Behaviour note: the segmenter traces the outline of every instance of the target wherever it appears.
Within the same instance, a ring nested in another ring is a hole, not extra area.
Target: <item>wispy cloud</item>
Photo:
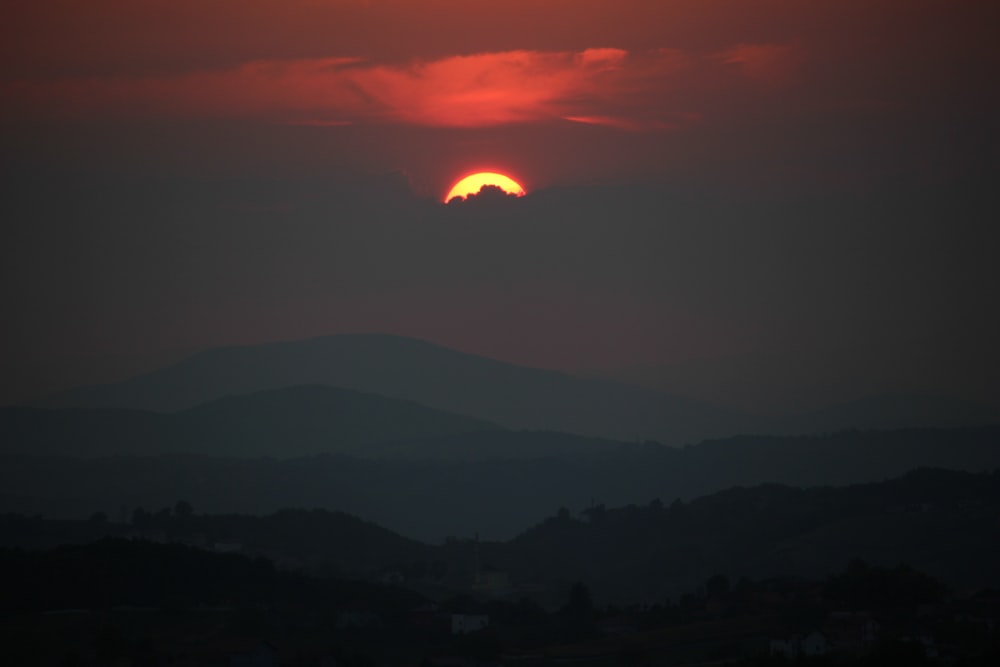
[[[287,124],[326,126],[379,123],[440,127],[485,127],[511,124],[569,121],[626,130],[674,129],[694,119],[695,112],[683,106],[682,75],[697,67],[725,68],[738,64],[751,79],[778,70],[787,51],[780,46],[738,46],[726,54],[697,58],[677,50],[657,49],[634,54],[618,48],[596,48],[579,51],[541,51],[519,50],[461,55],[396,64],[375,63],[354,57],[264,61],[254,61],[232,68],[168,76],[90,77],[24,84],[18,95],[25,103],[56,115],[203,117],[246,117]]]

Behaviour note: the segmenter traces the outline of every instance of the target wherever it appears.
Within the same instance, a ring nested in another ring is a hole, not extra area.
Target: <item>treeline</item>
[[[778,483],[796,486],[839,485],[881,481],[923,466],[982,473],[1000,467],[1000,426],[963,429],[915,429],[879,432],[844,432],[822,437],[780,437],[746,436],[677,449],[648,444],[606,448],[599,442],[556,433],[492,432],[417,440],[399,444],[399,455],[374,461],[345,456],[322,456],[281,460],[264,458],[217,458],[193,456],[80,458],[21,455],[0,458],[0,511],[82,518],[80,507],[104,511],[118,520],[120,505],[153,509],[171,506],[181,497],[203,512],[269,514],[282,507],[323,507],[358,515],[411,538],[439,544],[449,535],[509,539],[564,505],[577,511],[595,502],[610,507],[647,504],[654,498],[688,500],[740,485]],[[475,458],[489,453],[489,460]]]
[[[437,546],[419,543],[340,511],[288,509],[264,516],[203,514],[184,500],[159,509],[136,508],[127,523],[109,521],[99,512],[86,521],[49,521],[39,518],[0,516],[1,545],[43,548],[67,542],[83,543],[107,536],[182,543],[203,548],[265,556],[283,568],[329,577],[350,577],[461,590],[471,588],[477,564],[495,569],[507,593],[523,590],[549,591],[548,603],[555,604],[574,581],[587,581],[599,601],[616,603],[674,598],[720,572],[735,580],[790,576],[817,580],[828,576],[856,557],[889,567],[904,561],[956,587],[1000,586],[1000,538],[995,529],[1000,503],[1000,473],[967,473],[923,468],[894,480],[846,487],[798,488],[774,484],[734,488],[686,502],[680,499],[613,508],[600,504],[561,509],[508,542],[477,540],[471,535],[457,536]]]
[[[609,509],[598,503],[578,513],[564,509],[509,542],[483,544],[479,550],[492,564],[510,571],[513,580],[539,582],[583,580],[591,583],[598,598],[614,600],[648,599],[650,592],[673,597],[720,571],[736,579],[794,576],[810,579],[824,578],[856,557],[890,566],[905,561],[954,585],[964,587],[1000,586],[1000,576],[994,564],[1000,561],[1000,538],[995,529],[995,517],[1000,508],[1000,473],[972,474],[940,470],[918,470],[895,480],[840,488],[822,487],[803,489],[774,484],[732,489],[685,502],[678,499]]]

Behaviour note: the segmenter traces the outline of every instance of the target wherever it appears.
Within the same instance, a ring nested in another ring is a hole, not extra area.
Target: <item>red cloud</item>
[[[650,108],[646,93],[668,89],[671,77],[688,66],[687,58],[675,51],[660,50],[635,57],[620,49],[603,48],[572,52],[511,51],[455,56],[400,65],[372,64],[357,58],[339,58],[251,62],[235,68],[153,78],[89,78],[30,84],[23,95],[44,107],[69,115],[96,114],[237,117],[255,117],[296,124],[329,125],[370,122],[447,127],[477,127],[568,119],[631,129],[662,126],[667,109]]]
[[[604,126],[627,130],[635,130],[642,129],[642,125],[634,120],[626,118],[619,118],[608,116],[565,116],[565,120],[584,124]]]

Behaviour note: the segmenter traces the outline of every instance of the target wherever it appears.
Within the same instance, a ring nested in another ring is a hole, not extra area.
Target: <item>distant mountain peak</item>
[[[706,437],[740,432],[747,425],[742,415],[710,404],[608,381],[575,378],[561,372],[521,366],[454,350],[420,339],[381,333],[334,334],[303,340],[207,349],[174,365],[116,384],[79,388],[51,397],[42,403],[49,406],[128,407],[164,412],[183,410],[228,396],[299,385],[329,385],[401,399],[517,429],[563,431],[582,435],[629,440],[657,440],[671,445],[697,441]]]

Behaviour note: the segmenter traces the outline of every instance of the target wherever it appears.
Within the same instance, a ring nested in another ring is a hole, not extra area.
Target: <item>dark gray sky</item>
[[[998,149],[997,10],[992,2],[682,1],[513,0],[505,6],[449,0],[147,2],[18,1],[0,31],[2,70],[0,289],[5,324],[0,339],[0,402],[16,401],[74,383],[114,379],[209,346],[362,331],[400,333],[523,364],[567,369],[671,366],[703,378],[690,391],[754,409],[787,407],[796,393],[835,398],[899,389],[950,393],[1000,404],[995,220]],[[482,168],[515,176],[530,193],[514,202],[438,203],[455,179]]]

